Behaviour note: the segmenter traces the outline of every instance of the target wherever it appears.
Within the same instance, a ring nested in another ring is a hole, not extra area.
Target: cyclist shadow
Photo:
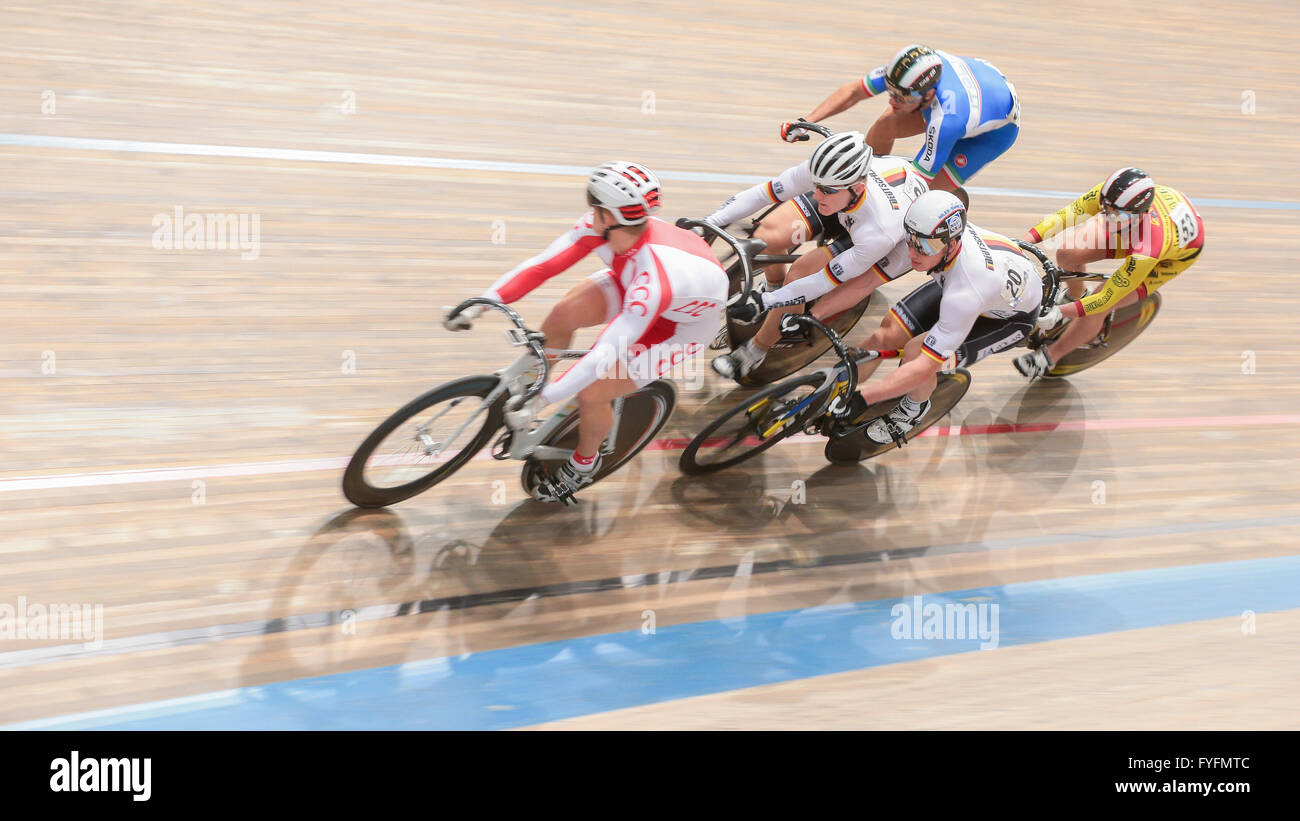
[[[329,519],[293,554],[275,586],[267,617],[260,627],[262,643],[244,661],[240,674],[246,685],[262,685],[272,673],[274,680],[304,679],[365,667],[382,679],[387,667],[411,660],[437,658],[450,671],[492,642],[491,631],[474,628],[486,620],[526,635],[544,597],[548,619],[562,618],[570,607],[564,596],[549,596],[548,586],[566,578],[564,568],[553,560],[549,550],[536,550],[538,527],[544,522],[557,547],[600,538],[581,518],[550,522],[553,511],[529,501],[517,505],[493,527],[483,524],[482,510],[447,506],[433,512],[350,509]],[[326,728],[336,726],[340,701],[319,698],[319,690],[256,687],[250,709],[266,709],[266,727]],[[346,684],[341,681],[336,696],[346,701]]]

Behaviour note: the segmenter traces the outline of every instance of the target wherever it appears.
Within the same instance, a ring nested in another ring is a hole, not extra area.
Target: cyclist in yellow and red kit
[[[1069,227],[1082,223],[1057,253],[1057,263],[1065,270],[1083,270],[1086,264],[1110,258],[1126,260],[1095,293],[1085,294],[1083,282],[1070,282],[1071,302],[1053,309],[1039,320],[1038,326],[1046,331],[1065,319],[1074,320],[1056,342],[1019,357],[1013,362],[1018,371],[1032,381],[1050,371],[1062,357],[1097,336],[1108,313],[1143,298],[1189,268],[1202,252],[1206,233],[1203,222],[1192,203],[1176,189],[1155,184],[1144,171],[1130,167],[1118,170],[1068,206],[1042,220],[1025,234],[1024,241],[1038,243]],[[1104,219],[1092,219],[1101,212]]]

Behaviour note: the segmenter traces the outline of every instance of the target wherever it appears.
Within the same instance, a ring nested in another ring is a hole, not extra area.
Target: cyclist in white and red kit
[[[547,249],[499,278],[482,296],[510,304],[594,252],[608,267],[590,276],[558,301],[541,326],[549,349],[568,349],[576,329],[608,323],[591,350],[528,405],[507,407],[506,422],[514,430],[529,424],[544,406],[577,398],[580,415],[579,442],[571,459],[550,478],[561,488],[540,482],[536,498],[552,502],[591,483],[600,463],[599,448],[613,425],[612,401],[663,377],[711,343],[717,334],[728,292],[728,279],[706,242],[696,234],[649,216],[660,209],[660,185],[654,174],[637,163],[611,162],[598,167],[587,180],[587,202],[592,208]],[[449,330],[465,330],[482,309],[475,306],[444,322]]]

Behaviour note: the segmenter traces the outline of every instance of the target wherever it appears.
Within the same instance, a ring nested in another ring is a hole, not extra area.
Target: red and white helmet
[[[627,162],[608,162],[593,171],[589,178],[587,186],[587,199],[590,206],[608,209],[619,224],[627,226],[641,225],[653,214],[660,210],[660,183],[653,173],[640,164]]]

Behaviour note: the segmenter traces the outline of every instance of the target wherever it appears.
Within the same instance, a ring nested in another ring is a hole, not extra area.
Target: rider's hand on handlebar
[[[481,315],[483,307],[479,305],[472,305],[454,317],[450,316],[456,306],[443,306],[443,326],[450,331],[462,331],[471,329],[474,319]]]
[[[699,219],[699,221],[707,224],[721,231],[725,227],[720,225],[710,216]],[[707,240],[711,237],[710,233],[700,226],[694,226],[689,229]]]
[[[1054,306],[1037,320],[1037,328],[1043,332],[1047,332],[1054,328],[1064,320],[1062,312],[1060,308]]]
[[[780,135],[783,140],[789,143],[801,141],[805,141],[809,139],[807,132],[798,126],[805,121],[801,118],[794,121],[788,121],[781,124],[780,131]]]

